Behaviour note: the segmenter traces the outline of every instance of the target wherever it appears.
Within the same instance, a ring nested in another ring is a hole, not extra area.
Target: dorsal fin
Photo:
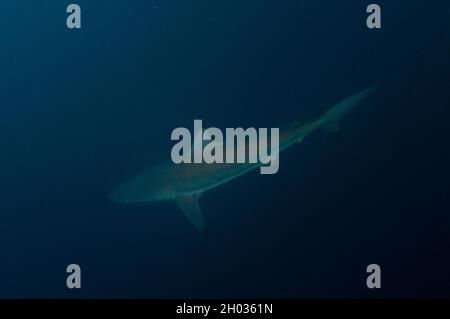
[[[202,213],[199,205],[199,201],[200,193],[196,194],[179,197],[176,200],[178,205],[188,219],[194,224],[196,228],[202,232],[206,233],[207,229],[207,226]]]
[[[213,135],[210,133],[209,129],[207,129],[203,132],[201,131],[196,134],[194,138],[194,141],[200,137],[198,136],[201,136],[202,144],[200,145],[192,145],[192,150],[195,151],[200,146],[202,150],[206,145],[208,145],[212,143],[215,145],[220,146],[222,146],[224,142],[220,143],[213,139],[212,138]]]

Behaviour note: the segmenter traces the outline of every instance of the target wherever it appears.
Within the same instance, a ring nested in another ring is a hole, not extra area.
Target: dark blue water
[[[369,30],[365,25],[367,1],[297,0],[263,1],[155,0],[135,1],[77,0],[82,9],[82,30],[66,29],[66,2],[22,0],[2,3],[0,19],[0,297],[300,297],[304,298],[381,297],[450,297],[450,168],[449,130],[450,106],[450,4],[446,1],[377,1],[383,8],[382,30]],[[373,84],[381,85],[380,90],[346,118],[338,134],[318,132],[281,154],[279,174],[262,176],[256,171],[202,195],[201,204],[210,229],[208,236],[198,233],[172,202],[124,205],[108,201],[108,194],[125,180],[169,158],[171,149],[170,132],[178,126],[192,127],[193,119],[203,119],[205,126],[232,127],[271,127],[296,120],[311,120],[339,100]],[[373,262],[382,266],[382,290],[372,291],[366,288],[366,267]],[[78,263],[82,270],[82,290],[66,289],[66,265]]]

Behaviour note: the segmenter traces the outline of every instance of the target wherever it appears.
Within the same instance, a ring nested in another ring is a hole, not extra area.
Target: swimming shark
[[[252,163],[184,163],[176,164],[171,161],[167,161],[133,178],[112,192],[109,198],[114,201],[127,203],[164,201],[169,200],[175,200],[181,210],[197,229],[203,232],[207,232],[207,225],[199,204],[200,196],[205,192],[217,187],[261,166],[262,162]],[[329,131],[336,131],[338,127],[338,122],[349,112],[369,96],[378,87],[370,87],[343,100],[332,107],[315,121],[311,122],[294,122],[280,128],[279,137],[279,152],[301,141],[307,136],[318,129],[323,128]]]

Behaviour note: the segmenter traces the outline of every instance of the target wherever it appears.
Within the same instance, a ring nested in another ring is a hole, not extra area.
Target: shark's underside
[[[225,163],[202,164],[190,163],[175,164],[171,162],[166,162],[137,176],[117,189],[110,195],[110,199],[119,202],[146,202],[168,200],[175,200],[188,219],[201,231],[206,231],[206,224],[198,202],[202,193],[225,183],[261,166],[261,163],[235,163],[231,164]],[[373,87],[362,91],[342,101],[331,108],[316,121],[309,123],[295,122],[280,129],[280,136],[279,147],[280,151],[302,140],[309,134],[322,127],[331,130],[336,130],[338,126],[338,121],[377,88]]]

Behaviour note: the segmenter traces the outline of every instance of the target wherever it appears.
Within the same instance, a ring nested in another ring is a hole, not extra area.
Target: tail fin
[[[329,131],[334,132],[338,130],[339,126],[339,120],[343,117],[356,106],[358,105],[372,93],[377,90],[378,90],[379,86],[373,86],[355,94],[343,100],[334,106],[325,113],[319,119],[316,123],[320,126]]]

